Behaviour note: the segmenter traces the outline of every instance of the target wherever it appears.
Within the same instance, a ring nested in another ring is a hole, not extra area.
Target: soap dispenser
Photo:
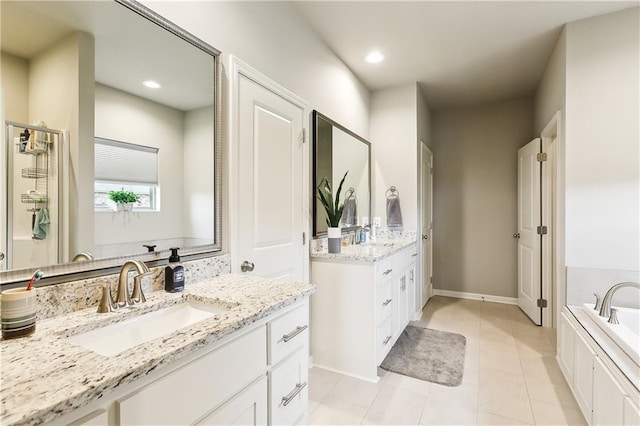
[[[170,248],[171,252],[169,259],[169,263],[165,269],[165,291],[172,293],[183,291],[185,278],[184,275],[184,267],[181,265],[178,253],[179,248]]]

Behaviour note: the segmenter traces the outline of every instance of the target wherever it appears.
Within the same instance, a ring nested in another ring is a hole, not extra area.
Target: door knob
[[[241,271],[244,272],[250,272],[254,270],[254,263],[244,260],[241,264]]]
[[[513,236],[513,238],[518,239],[520,238],[520,233],[514,233]]]
[[[2,252],[0,252],[0,261],[4,260],[5,256],[6,255]]]
[[[424,240],[428,240],[428,235],[424,234],[422,236],[423,241]]]

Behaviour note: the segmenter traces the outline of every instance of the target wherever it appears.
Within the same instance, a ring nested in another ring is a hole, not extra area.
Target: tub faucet
[[[117,296],[115,303],[116,307],[124,307],[143,302],[145,300],[141,288],[141,277],[151,273],[147,266],[143,262],[136,260],[129,260],[123,264],[119,274]],[[134,285],[133,294],[134,298],[131,297],[128,290],[128,272],[134,266],[139,274],[134,277]]]
[[[618,289],[628,287],[632,287],[640,289],[640,284],[635,282],[624,282],[613,285],[608,291],[603,298],[601,308],[600,306],[599,316],[604,317],[611,317],[611,305],[613,296]]]

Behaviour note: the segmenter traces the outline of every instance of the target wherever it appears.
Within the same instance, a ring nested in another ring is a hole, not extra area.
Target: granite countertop
[[[312,250],[310,255],[313,260],[355,263],[375,263],[415,243],[415,237],[413,238],[398,239],[386,241],[378,241],[374,243],[359,244],[346,246],[341,248],[341,253],[328,253],[326,249],[322,251],[318,251]]]
[[[40,424],[54,421],[59,417],[87,404],[93,400],[141,377],[160,367],[167,365],[248,325],[302,299],[315,291],[315,285],[278,281],[261,278],[228,274],[186,286],[183,293],[155,292],[147,297],[147,302],[132,309],[125,309],[106,314],[98,314],[95,307],[58,317],[37,322],[36,332],[31,337],[0,341],[0,393],[1,397],[0,424]],[[110,357],[100,355],[69,342],[66,337],[179,303],[182,299],[210,303],[229,309],[227,311],[184,328],[175,333],[152,340]]]

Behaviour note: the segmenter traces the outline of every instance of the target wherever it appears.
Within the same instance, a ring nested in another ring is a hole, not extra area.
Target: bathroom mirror
[[[0,254],[12,253],[0,260],[0,281],[2,285],[23,280],[36,268],[47,269],[46,276],[89,271],[117,266],[132,257],[160,261],[167,258],[169,247],[180,246],[182,254],[212,255],[221,248],[221,126],[219,112],[221,97],[219,51],[173,24],[139,3],[131,0],[99,1],[6,1],[1,2],[2,100],[3,122],[30,124],[41,120],[50,128],[67,132],[69,151],[68,181],[60,194],[66,192],[68,201],[59,219],[68,223],[63,241],[54,241],[55,233],[37,241],[32,235],[32,220],[21,218],[26,207],[7,198],[7,193],[21,194],[19,166],[13,166],[18,175],[0,179],[3,223],[0,233]],[[143,203],[134,206],[132,211],[116,211],[116,204],[107,200],[108,190],[121,188],[133,190],[142,195]],[[1,162],[19,156],[14,137],[4,125]],[[147,153],[145,162],[154,165],[143,180],[139,180],[142,153]],[[83,252],[91,253],[96,259],[70,263],[74,256]],[[49,188],[63,185],[61,181],[45,180]],[[159,89],[142,85],[149,80],[159,83]],[[103,156],[104,146],[110,147],[112,155]],[[48,244],[60,248],[40,250]],[[127,149],[114,153],[114,146]],[[122,159],[132,160],[127,167]],[[53,145],[49,151],[59,154]],[[155,246],[153,254],[146,246]]]
[[[313,205],[313,237],[327,235],[326,212],[317,198],[317,187],[324,176],[328,180],[335,195],[341,180],[346,172],[348,172],[343,186],[340,198],[341,202],[347,200],[349,205],[343,212],[341,223],[341,229],[348,230],[368,224],[371,216],[371,200],[370,143],[343,126],[314,110],[312,114],[313,142],[313,186],[314,190]]]

